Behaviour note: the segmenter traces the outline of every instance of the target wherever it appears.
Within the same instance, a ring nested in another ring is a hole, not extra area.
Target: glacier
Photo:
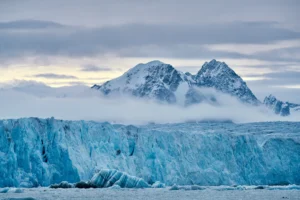
[[[300,184],[300,122],[273,122],[238,124],[226,122],[195,122],[172,124],[123,125],[104,122],[82,121],[65,121],[52,118],[47,119],[31,118],[0,120],[0,187],[29,187],[46,186],[64,181],[71,183],[88,180],[92,178],[94,174],[104,169],[114,169],[143,179],[150,185],[158,181],[169,186],[174,184],[181,185],[271,185]]]

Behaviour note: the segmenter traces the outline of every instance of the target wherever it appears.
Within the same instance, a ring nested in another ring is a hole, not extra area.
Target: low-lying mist
[[[46,118],[53,117],[58,119],[71,120],[83,120],[106,121],[113,123],[134,124],[159,123],[176,123],[190,121],[215,120],[229,120],[238,123],[269,121],[300,121],[300,115],[292,115],[288,117],[281,117],[276,115],[270,110],[262,106],[256,107],[242,104],[236,98],[211,90],[204,91],[205,94],[210,93],[217,97],[218,105],[213,105],[209,103],[203,103],[185,107],[181,105],[173,105],[163,104],[147,100],[144,100],[131,97],[120,96],[116,97],[104,97],[100,95],[98,91],[94,91],[88,88],[81,88],[82,93],[73,94],[74,88],[56,89],[52,88],[51,93],[40,95],[34,92],[29,93],[21,90],[9,89],[4,89],[0,90],[0,119],[6,119],[28,117],[35,117]]]

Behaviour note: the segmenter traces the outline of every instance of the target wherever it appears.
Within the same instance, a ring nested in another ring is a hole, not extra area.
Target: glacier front
[[[149,184],[159,181],[168,185],[191,185],[195,184],[202,185],[228,185],[241,184],[245,185],[278,184],[300,184],[300,122],[277,122],[238,124],[222,122],[197,122],[173,124],[152,124],[140,126],[124,125],[86,121],[65,121],[53,119],[23,118],[24,119],[6,120],[0,120],[0,187],[12,186],[19,187],[27,187],[46,186],[63,181],[74,183],[83,180],[89,180],[96,173],[103,169],[115,169],[142,178]]]

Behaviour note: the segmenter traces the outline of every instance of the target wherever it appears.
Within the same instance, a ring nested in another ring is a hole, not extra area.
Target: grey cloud
[[[75,76],[67,75],[56,74],[52,73],[45,73],[41,74],[37,74],[33,76],[39,78],[55,79],[79,79]]]
[[[300,95],[296,95],[300,93],[300,89],[294,88],[289,88],[273,87],[276,85],[269,85],[262,81],[257,82],[255,81],[251,81],[247,82],[248,87],[255,93],[256,97],[258,97],[262,102],[266,96],[270,94],[272,94],[274,95],[281,100],[296,103],[300,103]]]
[[[207,25],[175,24],[131,24],[115,26],[108,26],[100,28],[68,27],[63,27],[42,31],[33,29],[25,32],[4,30],[0,32],[0,57],[5,58],[22,56],[27,54],[40,55],[38,54],[53,55],[76,56],[90,56],[107,53],[113,53],[118,55],[153,56],[164,56],[155,51],[148,51],[149,46],[156,47],[165,51],[166,56],[175,56],[188,57],[206,55],[214,56],[216,54],[232,57],[247,57],[238,53],[216,52],[212,52],[201,47],[201,45],[208,44],[237,43],[267,43],[281,40],[296,39],[300,39],[300,33],[290,30],[278,27],[276,23],[272,22],[232,22],[234,23],[211,24]],[[50,22],[44,22],[46,26]],[[178,48],[173,51],[173,47]],[[24,28],[24,24],[20,27]]]
[[[56,81],[54,82],[50,82],[47,84],[54,85],[67,85],[65,84],[73,86],[80,85],[86,85],[87,83],[88,82],[76,81],[65,82]],[[94,84],[89,84],[92,85]]]
[[[160,23],[184,23],[194,23],[192,24],[220,22],[220,23],[237,20],[248,21],[260,21],[262,20],[283,22],[287,25],[299,27],[298,21],[300,4],[298,0],[265,0],[261,1],[255,0],[246,0],[242,1],[238,0],[195,0],[177,1],[171,0],[149,1],[141,0],[123,1],[91,0],[87,3],[81,0],[63,0],[65,1],[55,0],[48,1],[32,0],[21,1],[15,0],[5,0],[1,2],[0,10],[1,20],[9,21],[19,19],[26,19],[35,17],[35,19],[56,21],[65,24],[93,26],[115,25],[133,23],[150,23],[155,24]],[[78,15],[78,12],[83,12],[85,15]]]
[[[131,24],[116,26],[110,26],[94,29],[85,29],[81,31],[77,31],[73,34],[71,36],[75,38],[82,36],[87,36],[86,41],[97,41],[104,46],[110,46],[118,48],[121,47],[128,47],[138,45],[160,45],[183,44],[209,44],[232,43],[266,43],[279,40],[300,38],[300,33],[286,29],[277,27],[275,22],[234,22],[230,23],[193,25],[195,24]]]
[[[262,80],[252,81],[250,82],[256,83],[254,84],[273,86],[288,85],[300,85],[300,72],[294,71],[280,71],[282,72],[271,73],[267,73],[260,76],[258,75],[247,75],[247,77],[257,77],[266,78]]]
[[[296,80],[300,85],[300,72],[290,71],[285,71],[287,72],[273,73],[268,73],[263,76],[270,78],[275,79],[292,80],[290,79]]]
[[[176,58],[191,59],[195,58],[202,59],[208,59],[224,57],[235,58],[250,58],[250,56],[241,54],[240,53],[220,51],[214,51],[210,50],[207,48],[200,45],[180,44],[171,44],[167,45],[160,45],[162,46],[157,45],[153,46],[154,45],[144,46],[137,46],[125,49],[118,50],[118,55],[126,57],[155,57]]]
[[[82,65],[81,71],[88,72],[92,72],[107,71],[112,71],[112,68],[103,67],[99,67],[94,65],[84,65],[83,67]]]
[[[284,64],[277,63],[263,64],[250,66],[244,65],[240,65],[240,67],[243,67],[252,68],[256,70],[263,69],[270,69],[270,68],[274,69],[278,69],[283,68],[283,69],[291,65],[296,65],[299,63],[295,62],[288,62],[286,63],[282,63]]]
[[[288,48],[283,48],[269,51],[265,52],[255,53],[257,54],[252,55],[252,57],[260,59],[275,61],[281,61],[296,62],[300,62],[300,47],[292,47]]]
[[[272,94],[282,100],[291,102],[296,103],[300,103],[300,98],[299,91],[300,93],[300,88],[285,88],[285,86],[298,85],[300,85],[300,72],[286,72],[282,71],[284,72],[272,73],[268,73],[262,76],[261,77],[265,78],[267,79],[251,81],[247,81],[247,84],[252,91],[254,91],[255,95],[261,100],[263,100],[267,95]],[[255,77],[260,77],[260,76],[255,75],[257,76],[252,76]]]
[[[17,20],[19,21],[1,22],[0,23],[0,30],[3,29],[3,30],[8,29],[36,29],[53,28],[60,28],[64,27],[64,26],[58,23],[53,22],[49,21],[31,20]]]

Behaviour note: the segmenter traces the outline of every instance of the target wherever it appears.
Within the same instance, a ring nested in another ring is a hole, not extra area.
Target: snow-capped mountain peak
[[[217,90],[237,97],[243,102],[249,103],[255,105],[261,104],[257,98],[256,98],[252,92],[247,86],[240,76],[235,73],[226,63],[218,61],[214,59],[209,62],[204,64],[195,77],[196,84],[200,87],[211,87],[217,89]]]
[[[172,65],[163,63],[163,62],[155,60],[144,64],[139,64],[129,70],[119,77],[110,81],[108,81],[102,85],[95,85],[91,88],[99,90],[106,95],[118,93],[129,94],[138,97],[145,97],[161,101],[165,101],[169,103],[173,103],[188,104],[201,102],[204,98],[202,98],[203,94],[201,94],[194,88],[202,88],[200,87],[212,88],[235,97],[245,103],[256,105],[260,103],[247,86],[245,82],[225,63],[214,59],[209,62],[204,64],[199,72],[195,75],[188,73],[183,73],[175,69]]]
[[[274,95],[270,94],[269,96],[265,97],[264,102],[268,103],[269,102],[273,102],[277,101],[277,99]]]
[[[97,89],[101,91],[105,94],[123,93],[127,93],[137,97],[145,97],[157,99],[162,101],[166,101],[172,103],[176,102],[176,98],[174,93],[177,89],[180,83],[186,79],[184,74],[176,70],[172,65],[164,63],[160,61],[152,61],[145,64],[139,64],[134,67],[126,72],[121,76],[117,78],[107,82],[100,86],[95,84],[92,88]]]
[[[168,64],[166,64],[158,60],[153,60],[155,61],[151,61],[147,63],[141,63],[128,70],[128,71],[124,73],[126,74],[130,73],[134,74],[140,71],[150,70],[151,68],[156,67],[163,67]]]
[[[197,76],[217,76],[221,73],[228,72],[235,72],[229,68],[226,63],[217,61],[217,60],[214,59],[209,62],[205,62],[201,69],[200,70],[197,74]]]

